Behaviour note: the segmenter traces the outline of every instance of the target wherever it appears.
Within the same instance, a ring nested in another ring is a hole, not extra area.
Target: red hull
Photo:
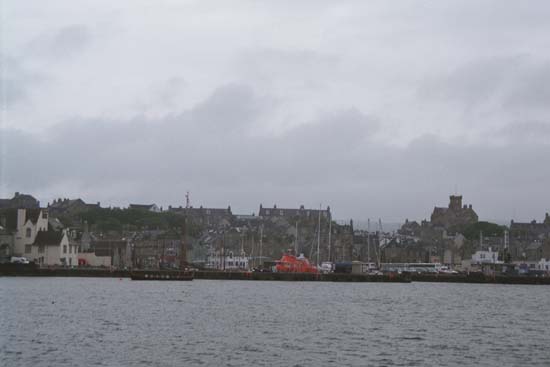
[[[292,255],[285,254],[277,263],[275,267],[277,272],[296,273],[318,273],[318,269],[308,261],[308,259],[302,257],[298,258]]]

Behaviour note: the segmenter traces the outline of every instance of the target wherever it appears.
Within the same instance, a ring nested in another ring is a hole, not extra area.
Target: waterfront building
[[[131,267],[131,250],[129,241],[123,238],[100,238],[92,240],[90,247],[97,257],[109,257],[112,266],[121,269],[127,268]],[[105,261],[100,259],[97,261]]]
[[[11,230],[7,227],[6,218],[1,216],[0,217],[0,263],[8,262],[11,257],[13,253],[14,245],[14,236]]]
[[[488,250],[479,250],[472,254],[471,260],[471,264],[481,264],[490,263],[494,264],[499,263],[503,263],[503,261],[500,261],[498,251],[492,251],[492,247],[489,247]]]
[[[537,269],[538,270],[543,271],[547,273],[550,273],[550,259],[548,259],[542,258],[538,263],[536,267]]]
[[[32,247],[39,232],[48,230],[49,214],[47,209],[43,208],[36,208],[32,209],[17,209],[16,214],[16,227],[14,243],[14,256],[30,256],[32,252]],[[7,214],[13,216],[13,212]]]
[[[28,259],[33,261],[42,266],[78,266],[78,246],[70,243],[66,230],[61,231],[47,230],[45,231],[39,231],[31,248],[31,254],[24,254]]]
[[[245,271],[249,270],[250,257],[243,252],[238,255],[234,255],[234,253],[230,252],[225,257],[219,250],[208,255],[206,263],[206,268],[216,270]]]

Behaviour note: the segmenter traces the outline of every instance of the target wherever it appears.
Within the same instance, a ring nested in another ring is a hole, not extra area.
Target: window
[[[67,247],[65,244],[63,247],[63,253],[67,253]]]
[[[72,253],[72,250],[73,246],[69,245],[69,253]]]
[[[280,210],[280,216],[284,216],[284,214],[283,210]]]
[[[30,254],[32,251],[32,245],[25,245],[25,253]]]
[[[32,232],[31,228],[26,228],[26,237],[29,238],[31,237]]]
[[[48,217],[48,213],[44,211],[42,213],[42,217],[43,219],[47,219]]]
[[[39,245],[38,250],[39,253],[44,253],[45,249],[44,245]]]

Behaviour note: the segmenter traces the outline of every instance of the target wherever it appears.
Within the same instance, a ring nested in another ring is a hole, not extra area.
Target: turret
[[[450,198],[449,208],[453,210],[460,210],[462,207],[462,196],[460,195],[451,195]]]

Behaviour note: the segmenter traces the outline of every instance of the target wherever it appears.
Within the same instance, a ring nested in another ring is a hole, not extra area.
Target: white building
[[[547,259],[543,258],[537,263],[536,268],[538,270],[544,271],[550,273],[550,259]]]
[[[477,251],[472,255],[471,264],[488,264],[486,263],[495,264],[499,264],[503,263],[503,261],[499,261],[498,258],[498,252],[494,252],[489,246],[489,250],[479,250]]]
[[[49,216],[48,209],[44,208],[36,208],[32,209],[17,209],[16,229],[14,241],[14,256],[22,256],[41,265],[55,265],[78,266],[78,246],[69,244],[69,238],[66,231],[56,231],[49,227]]]
[[[250,257],[246,256],[246,254],[242,253],[238,256],[233,255],[230,251],[225,257],[219,253],[215,253],[208,255],[207,260],[206,267],[210,269],[223,270],[249,270],[249,265]]]
[[[14,242],[14,256],[22,256],[29,257],[32,252],[32,246],[39,231],[48,231],[48,210],[43,208],[38,208],[34,209],[17,209],[17,227]]]
[[[28,260],[32,260],[41,265],[74,266],[78,266],[78,246],[69,242],[69,238],[66,231],[57,231],[50,230],[46,231],[39,231],[32,246],[32,251]]]

